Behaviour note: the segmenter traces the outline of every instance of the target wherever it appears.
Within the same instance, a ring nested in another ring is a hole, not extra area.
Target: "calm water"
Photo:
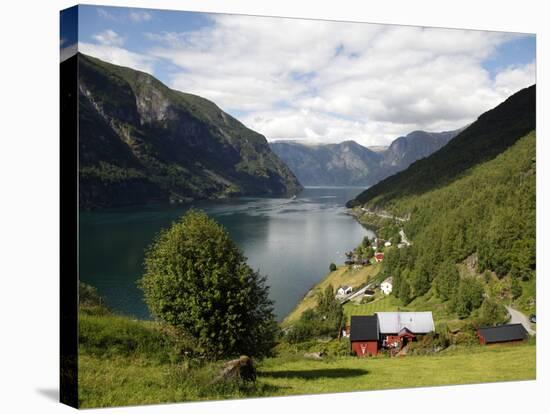
[[[149,318],[149,314],[136,283],[142,274],[143,252],[160,228],[167,227],[190,207],[201,208],[226,227],[232,237],[248,258],[248,263],[267,277],[271,297],[275,302],[275,310],[280,320],[290,312],[303,295],[327,273],[330,262],[342,263],[344,259],[343,252],[357,246],[366,234],[374,236],[345,213],[344,203],[360,192],[361,188],[306,188],[295,200],[285,199],[245,198],[221,202],[198,202],[191,205],[165,205],[95,212],[82,212],[80,216],[80,279],[96,287],[112,308],[119,312],[141,318]]]

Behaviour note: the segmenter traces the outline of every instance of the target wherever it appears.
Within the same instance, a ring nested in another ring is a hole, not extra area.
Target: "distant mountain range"
[[[296,141],[278,141],[269,143],[272,149],[291,169],[303,185],[370,186],[389,176],[406,168],[415,161],[425,157],[436,151],[445,145],[462,130],[458,130],[437,133],[421,131],[415,131],[405,136],[395,139],[389,147],[364,147],[354,141],[345,141],[337,144],[309,145],[303,144]]]
[[[264,195],[279,196],[296,194],[303,188],[292,172],[270,148],[265,137],[247,128],[213,103],[201,97],[172,90],[149,74],[111,64],[82,54],[78,54],[68,59],[78,59],[79,79],[79,200],[81,208],[109,207],[163,201],[219,198],[243,195]]]

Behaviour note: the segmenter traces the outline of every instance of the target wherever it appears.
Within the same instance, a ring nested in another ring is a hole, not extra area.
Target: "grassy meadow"
[[[531,344],[490,347],[475,346],[450,348],[437,354],[408,356],[404,358],[390,358],[385,356],[361,359],[349,356],[329,357],[320,361],[305,359],[302,354],[283,354],[273,358],[268,358],[258,363],[258,377],[255,384],[216,383],[213,379],[218,373],[222,363],[204,363],[199,368],[156,357],[158,350],[139,347],[131,352],[122,351],[122,340],[118,353],[112,352],[108,355],[100,355],[82,346],[79,361],[80,402],[83,408],[237,398],[275,396],[370,390],[517,380],[535,380],[535,346]],[[134,327],[125,331],[129,334]]]

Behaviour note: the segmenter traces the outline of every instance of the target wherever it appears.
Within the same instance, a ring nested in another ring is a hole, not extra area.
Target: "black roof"
[[[378,319],[376,315],[370,315],[366,316],[351,316],[350,333],[350,341],[358,341],[379,340],[379,332]]]
[[[491,327],[485,327],[479,328],[479,333],[484,339],[486,344],[487,343],[505,342],[509,341],[522,340],[527,338],[528,334],[526,330],[523,325],[518,323],[519,324],[512,324],[502,325]]]

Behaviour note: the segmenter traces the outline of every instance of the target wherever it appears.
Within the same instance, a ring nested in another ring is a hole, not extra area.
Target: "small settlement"
[[[352,352],[359,357],[375,356],[382,351],[388,351],[392,355],[402,356],[408,352],[407,344],[418,340],[420,336],[435,333],[435,325],[431,311],[416,312],[402,311],[395,312],[377,312],[371,315],[352,315],[349,324],[338,334],[344,337],[349,337]],[[477,329],[477,336],[481,345],[489,345],[507,343],[518,343],[524,341],[530,336],[523,324],[506,324],[504,325],[481,327]],[[393,280],[391,276],[386,278],[378,285],[371,283],[361,287],[352,287],[344,284],[338,288],[335,296],[342,304],[363,297],[368,297],[374,300],[375,288],[379,288],[385,297],[393,292]],[[392,242],[374,238],[374,243],[371,247],[374,251],[371,257],[373,261],[378,263],[384,261],[384,252],[379,251],[378,247],[381,243],[387,248],[391,248]],[[347,260],[345,264],[354,268],[371,264],[369,260],[354,252],[346,252]],[[406,245],[411,245],[401,229],[402,243]]]

